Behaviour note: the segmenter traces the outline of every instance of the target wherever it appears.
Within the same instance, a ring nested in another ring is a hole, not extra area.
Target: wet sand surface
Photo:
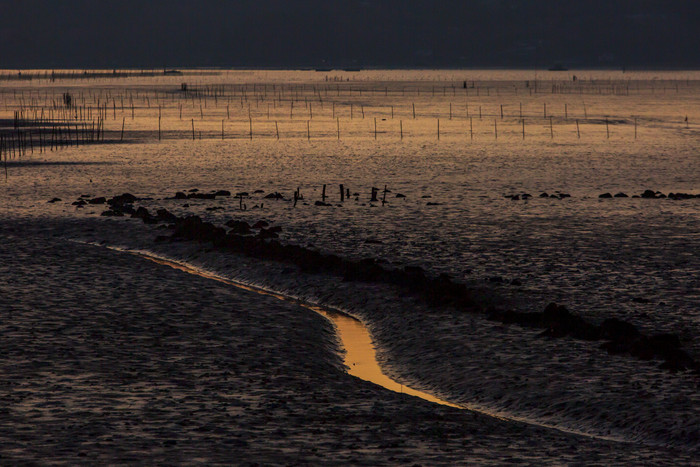
[[[249,292],[101,247],[68,242],[57,233],[66,229],[57,221],[0,220],[0,400],[0,463],[174,463],[381,464],[554,463],[618,463],[691,464],[694,457],[683,452],[637,444],[602,441],[495,419],[391,392],[346,374],[331,323],[305,308]]]

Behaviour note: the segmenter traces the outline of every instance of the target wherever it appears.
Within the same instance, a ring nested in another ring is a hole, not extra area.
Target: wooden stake
[[[553,126],[552,117],[551,115],[549,119],[550,121],[550,129],[551,139],[553,139]]]

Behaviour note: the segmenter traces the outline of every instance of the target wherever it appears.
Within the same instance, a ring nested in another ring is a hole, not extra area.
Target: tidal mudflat
[[[698,259],[700,166],[697,162],[700,83],[696,72],[652,73],[572,72],[378,71],[362,72],[191,71],[181,75],[2,82],[3,162],[6,180],[0,189],[3,244],[2,325],[5,414],[2,457],[12,460],[96,460],[324,462],[446,463],[480,461],[691,463],[699,448],[698,377],[692,368],[662,368],[665,359],[638,347],[655,335],[694,361],[700,357]],[[118,215],[106,201],[124,193],[134,194],[133,208],[199,218],[229,232],[362,264],[369,259],[382,271],[406,271],[463,286],[480,313],[466,312],[454,302],[415,296],[390,281],[352,279],[294,263],[221,250],[212,242],[173,237],[172,222],[143,223],[144,216]],[[477,412],[442,406],[388,391],[347,374],[340,342],[331,323],[299,304],[279,301],[139,258],[128,251],[146,253],[313,304],[342,311],[361,320],[371,334],[383,372],[392,380]],[[498,318],[493,312],[541,312],[554,301],[596,327],[613,318],[634,327],[618,352],[598,340],[584,339]]]

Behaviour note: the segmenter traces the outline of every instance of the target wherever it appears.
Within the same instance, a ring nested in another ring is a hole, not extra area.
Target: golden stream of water
[[[378,385],[395,392],[411,395],[433,403],[474,412],[502,420],[524,423],[563,432],[592,438],[618,442],[630,442],[624,438],[616,436],[595,435],[575,429],[571,429],[521,417],[501,414],[469,405],[458,405],[441,399],[423,391],[416,390],[396,382],[382,372],[381,368],[376,358],[376,351],[369,332],[362,322],[349,315],[316,305],[309,304],[297,299],[258,287],[227,279],[222,278],[211,273],[174,261],[154,256],[141,251],[137,252],[112,248],[123,252],[127,252],[159,264],[166,266],[191,274],[224,283],[237,288],[268,296],[309,309],[325,317],[333,323],[343,346],[346,352],[344,361],[348,368],[348,374]]]
[[[424,392],[410,388],[394,381],[383,373],[376,359],[376,351],[368,330],[360,321],[348,315],[315,305],[307,304],[289,297],[235,281],[225,279],[203,271],[182,264],[148,255],[140,252],[139,256],[159,264],[164,265],[195,275],[218,281],[241,289],[269,296],[307,308],[325,317],[334,324],[341,342],[346,352],[344,362],[348,368],[348,373],[359,378],[381,386],[387,389],[421,398],[431,402],[457,408],[461,407]]]

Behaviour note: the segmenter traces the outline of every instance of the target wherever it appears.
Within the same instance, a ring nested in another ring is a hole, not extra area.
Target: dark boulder
[[[622,192],[620,192],[616,194],[613,196],[616,198],[628,198],[628,195]]]
[[[264,228],[269,226],[269,223],[263,220],[258,220],[252,227],[253,229],[257,229]]]
[[[541,323],[546,329],[540,336],[557,337],[570,336],[585,340],[595,340],[599,338],[600,332],[599,328],[587,322],[579,316],[571,313],[565,306],[561,306],[551,302],[545,309],[542,315]]]
[[[215,196],[219,196],[226,197],[231,196],[231,192],[226,190],[219,190],[214,193]]]
[[[603,198],[608,199],[613,198],[613,197],[611,193],[604,193],[599,195],[599,198]]]
[[[602,322],[600,326],[600,334],[601,338],[616,341],[631,341],[639,337],[640,333],[636,327],[630,323],[614,318],[610,318]]]
[[[101,213],[101,216],[106,217],[123,217],[124,215],[124,213],[120,211],[108,210]]]
[[[175,230],[173,234],[173,238],[181,238],[203,242],[214,241],[220,238],[226,238],[226,232],[224,229],[207,222],[203,222],[199,216],[189,216],[178,221],[175,226]]]
[[[97,205],[95,204],[105,204],[107,200],[106,199],[105,197],[97,197],[92,199],[88,200],[89,204]]]
[[[48,203],[53,203],[63,201],[59,198],[55,197],[48,201]]]
[[[134,218],[140,218],[142,219],[151,217],[150,213],[149,212],[146,208],[142,207],[138,207],[131,217]]]
[[[641,195],[642,198],[648,199],[652,199],[656,198],[656,194],[654,191],[650,190],[645,190]]]
[[[278,236],[277,232],[263,228],[261,228],[257,236],[261,239],[269,239],[278,238]]]
[[[265,196],[264,199],[271,199],[284,200],[284,196],[277,192],[273,193],[271,193]]]
[[[129,193],[123,193],[125,194],[115,196],[107,201],[108,204],[115,206],[127,204],[131,204],[139,199],[137,197]]]
[[[251,230],[250,226],[247,222],[238,220],[232,220],[227,221],[225,225],[232,229],[228,234],[232,233],[241,235],[245,235],[250,234]]]
[[[157,218],[162,221],[167,222],[173,223],[177,221],[178,217],[167,210],[165,209],[158,209],[157,212]]]

